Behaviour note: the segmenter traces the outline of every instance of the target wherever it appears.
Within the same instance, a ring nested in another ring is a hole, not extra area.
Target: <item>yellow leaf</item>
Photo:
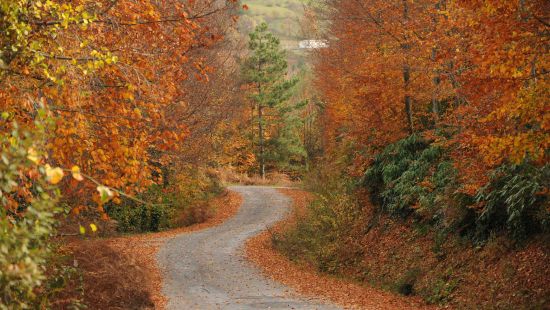
[[[94,223],[92,223],[89,225],[92,231],[92,232],[96,232],[98,228],[97,227]]]
[[[102,203],[109,201],[114,195],[112,191],[107,187],[102,185],[101,185],[96,188],[100,195],[101,202],[104,202]]]
[[[54,168],[50,167],[50,165],[46,165],[45,168],[46,175],[46,179],[49,183],[54,184],[55,184],[59,183],[62,179],[64,175],[64,174],[62,169],[58,167]]]
[[[77,166],[73,166],[71,169],[72,174],[73,178],[79,181],[83,181],[84,178],[83,177],[80,172],[80,168]]]
[[[80,233],[81,234],[85,234],[86,232],[86,230],[84,226],[80,225],[79,229]]]
[[[37,153],[33,148],[29,148],[28,152],[27,153],[27,158],[33,162],[33,163],[38,164],[40,159]]]
[[[134,99],[134,94],[130,92],[124,92],[123,94],[123,98],[128,100],[133,101]]]

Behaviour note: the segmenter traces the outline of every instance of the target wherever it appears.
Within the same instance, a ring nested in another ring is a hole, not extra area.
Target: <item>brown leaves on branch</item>
[[[29,23],[28,39],[43,43],[30,48],[41,48],[35,53],[42,56],[40,64],[15,52],[0,80],[0,107],[23,124],[31,124],[36,108],[27,98],[38,98],[56,118],[55,131],[51,133],[47,144],[52,165],[64,167],[78,166],[81,170],[107,186],[120,189],[130,194],[139,192],[151,184],[162,181],[162,174],[159,167],[174,162],[174,154],[185,147],[184,141],[191,135],[190,129],[196,127],[180,108],[187,105],[190,94],[195,92],[192,75],[207,82],[213,70],[204,54],[225,38],[225,32],[233,26],[231,18],[237,2],[232,0],[216,3],[206,1],[180,2],[86,0],[76,3],[59,5],[75,16],[64,19],[59,16],[57,6],[30,1],[42,14],[39,19]],[[65,181],[64,197],[76,205],[86,204],[88,198],[82,192],[95,192],[95,186]],[[11,44],[2,38],[2,48]],[[206,126],[207,119],[201,117],[200,122]],[[209,88],[203,83],[202,88]]]
[[[456,150],[453,154],[465,180],[475,179],[477,184],[470,184],[472,189],[478,188],[486,171],[504,162],[518,163],[527,158],[540,164],[548,160],[545,150],[550,146],[548,97],[549,81],[548,44],[548,24],[543,17],[550,8],[548,1],[515,2],[507,1],[444,1],[440,0],[402,1],[366,1],[345,0],[329,3],[326,19],[330,21],[329,31],[330,47],[319,52],[316,58],[316,84],[327,102],[325,113],[326,143],[333,150],[337,145],[334,141],[352,141],[369,152],[359,156],[359,168],[383,147],[412,132],[422,132],[432,138],[441,139],[441,132],[450,137],[447,142]]]

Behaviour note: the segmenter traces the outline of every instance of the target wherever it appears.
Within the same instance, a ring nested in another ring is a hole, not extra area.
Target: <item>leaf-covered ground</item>
[[[321,274],[315,271],[311,266],[295,264],[278,252],[272,247],[271,236],[274,231],[279,231],[292,224],[296,217],[304,214],[307,203],[311,200],[311,195],[306,192],[290,189],[280,189],[284,194],[290,196],[293,200],[293,214],[288,218],[271,229],[248,241],[246,245],[246,254],[249,259],[260,267],[266,275],[280,282],[293,288],[298,292],[308,296],[324,298],[350,309],[429,309],[430,307],[421,302],[418,298],[410,298],[397,295],[367,286],[363,286],[353,282]]]
[[[534,239],[519,247],[502,237],[490,241],[486,246],[478,248],[450,237],[437,248],[437,238],[431,233],[420,234],[408,223],[385,217],[381,218],[378,225],[370,230],[368,234],[355,236],[362,247],[361,255],[354,259],[354,264],[338,271],[338,279],[329,275],[320,275],[313,266],[307,265],[307,259],[296,259],[299,263],[290,260],[273,247],[273,236],[293,228],[297,218],[306,214],[306,207],[313,196],[302,191],[284,190],[286,194],[294,199],[294,214],[283,223],[249,242],[247,248],[247,256],[262,268],[266,274],[304,294],[322,296],[350,308],[380,308],[386,306],[390,308],[402,308],[400,302],[412,303],[416,307],[423,307],[420,297],[430,303],[443,305],[447,308],[460,309],[548,309],[548,290],[550,286],[549,270],[550,244],[544,236]],[[418,270],[411,283],[416,298],[407,298],[365,286],[371,285],[386,290],[394,291],[406,276],[410,275],[410,270]]]

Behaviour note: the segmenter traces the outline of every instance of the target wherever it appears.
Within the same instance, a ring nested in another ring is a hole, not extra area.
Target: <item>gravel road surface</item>
[[[159,252],[158,259],[165,276],[163,293],[169,298],[167,309],[337,309],[336,307],[323,303],[322,301],[299,297],[290,289],[263,276],[257,268],[252,265],[244,258],[243,249],[245,241],[267,228],[282,218],[288,210],[291,200],[273,188],[250,186],[235,186],[229,188],[241,194],[243,198],[243,204],[237,215],[219,226],[197,232],[181,235],[166,242]]]

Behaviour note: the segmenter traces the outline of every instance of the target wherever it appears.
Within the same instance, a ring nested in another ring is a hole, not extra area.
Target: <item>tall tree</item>
[[[357,150],[356,171],[361,171],[383,147],[400,139],[412,132],[443,140],[450,148],[466,192],[472,194],[488,181],[488,172],[502,164],[529,161],[543,166],[548,160],[549,134],[548,99],[548,37],[549,25],[547,15],[550,3],[544,0],[528,1],[473,0],[465,1],[425,0],[373,0],[369,1],[347,0],[319,0],[326,5],[320,12],[322,20],[331,22],[325,28],[329,46],[315,54],[315,86],[326,104],[322,114],[324,143],[328,152],[340,149],[343,143],[352,143]]]
[[[80,5],[57,1],[23,0],[19,1],[1,0],[0,5],[0,86],[0,108],[22,125],[32,125],[38,103],[45,105],[56,119],[54,136],[49,141],[50,163],[64,167],[79,166],[84,172],[108,186],[121,189],[130,194],[138,192],[159,181],[159,167],[173,163],[183,148],[190,149],[183,141],[198,127],[197,120],[190,117],[192,101],[187,94],[196,93],[198,88],[192,81],[206,80],[213,70],[206,61],[205,51],[223,40],[224,30],[234,23],[235,0],[215,1],[204,0],[186,4],[180,1],[121,1],[97,0],[77,1]],[[82,199],[84,191],[95,193],[95,186],[65,184],[70,190],[64,190],[64,198],[76,205],[95,205],[90,201]],[[200,118],[201,125],[211,121],[212,117]],[[1,132],[9,132],[9,128],[0,128]]]
[[[251,98],[254,103],[254,108],[257,112],[258,138],[258,152],[259,172],[262,178],[265,178],[266,156],[266,146],[269,142],[265,140],[271,136],[265,134],[270,132],[270,127],[276,126],[276,119],[281,119],[282,114],[286,114],[289,110],[283,106],[291,96],[291,90],[298,80],[294,79],[287,79],[287,66],[286,54],[280,45],[280,40],[268,31],[268,27],[266,23],[261,23],[250,35],[249,48],[251,52],[249,56],[246,60],[243,67],[243,76],[246,83],[250,86],[251,92]],[[275,112],[266,114],[266,111]]]

